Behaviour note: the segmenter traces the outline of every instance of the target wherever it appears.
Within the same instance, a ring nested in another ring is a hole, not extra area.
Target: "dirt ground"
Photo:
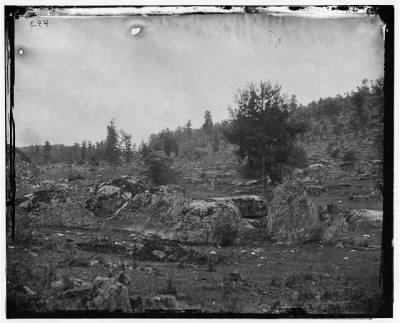
[[[41,220],[42,211],[27,214],[17,213],[17,239],[14,244],[7,243],[7,304],[9,316],[21,317],[35,313],[54,313],[58,311],[85,310],[83,302],[91,290],[84,285],[99,276],[106,277],[125,275],[133,313],[153,313],[160,308],[145,307],[138,300],[144,297],[159,297],[163,295],[173,295],[174,303],[161,308],[171,313],[193,313],[197,315],[223,313],[302,316],[307,315],[338,315],[377,316],[382,302],[382,291],[380,286],[381,230],[377,229],[366,232],[371,238],[369,247],[365,248],[348,245],[325,245],[319,242],[296,245],[276,244],[266,238],[266,230],[262,221],[252,221],[253,228],[243,231],[239,240],[232,246],[188,245],[147,234],[136,233],[127,223],[111,222],[97,216],[88,226],[74,225],[66,226]],[[371,181],[361,181],[350,178],[346,180],[331,180],[324,183],[327,189],[314,199],[318,205],[341,201],[341,208],[382,210],[382,201],[372,199],[347,199],[352,194],[362,195],[375,184]],[[72,187],[71,193],[74,203],[82,204],[90,194],[89,186],[94,184],[97,174],[83,169],[75,169],[85,177],[69,183]],[[43,169],[47,180],[63,183],[69,172],[60,167]],[[230,192],[196,192],[194,188],[192,194],[196,196],[225,195]],[[115,177],[115,171],[106,170],[102,175],[103,179]],[[139,253],[131,252],[139,240],[144,246]],[[130,172],[126,168],[118,173]]]

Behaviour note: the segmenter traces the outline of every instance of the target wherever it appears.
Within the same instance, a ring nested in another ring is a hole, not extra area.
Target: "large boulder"
[[[227,201],[210,201],[196,200],[192,201],[188,199],[183,191],[166,186],[162,186],[152,191],[147,191],[136,195],[129,204],[119,215],[119,220],[127,220],[130,224],[130,228],[134,230],[152,232],[161,235],[163,238],[189,242],[227,244],[234,242],[237,237],[242,221],[239,209],[233,202]]]
[[[317,207],[308,195],[300,183],[294,182],[279,185],[274,189],[272,201],[268,204],[267,231],[270,238],[278,242],[291,243],[303,242],[317,240],[320,238],[321,225]]]
[[[183,240],[197,242],[215,243],[221,245],[228,245],[233,243],[236,239],[242,224],[242,220],[240,212],[237,206],[232,201],[212,201],[194,200],[189,205],[188,210],[184,210],[182,219],[177,232],[177,236],[179,240]]]
[[[144,192],[146,187],[145,183],[142,179],[128,176],[123,176],[100,184],[96,191],[96,196],[86,201],[86,208],[98,215],[105,216],[111,216],[118,212],[122,207],[126,206],[129,200],[139,193]]]
[[[256,195],[238,195],[240,196],[211,198],[210,201],[223,202],[232,202],[236,204],[239,209],[241,214],[243,218],[260,218],[266,216],[267,208],[266,204],[264,199]]]

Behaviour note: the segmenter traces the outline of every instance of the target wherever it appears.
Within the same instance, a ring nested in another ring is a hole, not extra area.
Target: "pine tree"
[[[205,112],[204,119],[204,123],[202,127],[203,130],[211,137],[211,136],[213,132],[213,123],[211,113],[210,111],[206,110]]]
[[[118,164],[119,160],[119,152],[120,154],[118,147],[119,142],[118,141],[118,135],[115,124],[114,119],[113,120],[112,119],[107,127],[107,134],[105,151],[107,160],[111,165],[115,165]]]
[[[125,160],[128,164],[131,160],[132,154],[132,141],[131,143],[132,136],[124,131],[122,128],[120,132],[121,136],[121,144],[123,148],[123,152]]]
[[[81,145],[81,160],[84,161],[86,160],[87,154],[87,147],[86,142],[84,139]]]
[[[44,162],[48,164],[50,161],[50,156],[51,148],[52,148],[49,141],[46,141],[44,147]]]
[[[261,171],[264,184],[264,190],[266,194],[266,180],[267,174],[274,181],[278,182],[281,181],[281,166],[287,162],[290,150],[297,134],[305,131],[304,125],[296,122],[289,119],[289,103],[285,96],[281,94],[281,85],[274,85],[269,82],[261,82],[258,87],[253,83],[249,84],[244,90],[239,90],[236,99],[237,108],[230,110],[232,120],[231,125],[225,132],[228,141],[239,146],[237,153],[241,158],[247,158],[250,164],[253,168],[257,168]]]

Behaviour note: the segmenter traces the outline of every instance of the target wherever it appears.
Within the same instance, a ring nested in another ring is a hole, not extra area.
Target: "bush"
[[[341,149],[338,148],[334,149],[334,150],[330,152],[330,156],[335,159],[337,159],[339,155],[340,151],[340,150]]]
[[[290,151],[289,154],[287,164],[290,166],[297,168],[305,168],[307,165],[307,156],[306,151],[302,148],[298,146],[293,146]]]
[[[355,163],[357,161],[357,157],[355,152],[353,151],[348,151],[344,154],[343,159],[343,161],[346,162]]]
[[[172,160],[167,157],[165,153],[161,151],[155,152],[149,152],[145,158],[144,162],[147,167],[146,176],[156,185],[163,185],[172,183],[176,183],[178,178],[179,173],[171,168]]]

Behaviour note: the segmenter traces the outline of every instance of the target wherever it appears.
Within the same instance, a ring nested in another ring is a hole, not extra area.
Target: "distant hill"
[[[371,161],[381,160],[383,157],[383,114],[384,110],[383,81],[381,79],[374,82],[363,81],[362,85],[354,92],[332,98],[321,99],[317,102],[310,103],[307,107],[301,107],[295,111],[293,117],[305,120],[308,123],[309,129],[307,133],[299,137],[299,142],[306,151],[310,160],[317,160],[323,158],[339,162],[343,162],[351,153],[359,163],[361,168],[368,166]]]

